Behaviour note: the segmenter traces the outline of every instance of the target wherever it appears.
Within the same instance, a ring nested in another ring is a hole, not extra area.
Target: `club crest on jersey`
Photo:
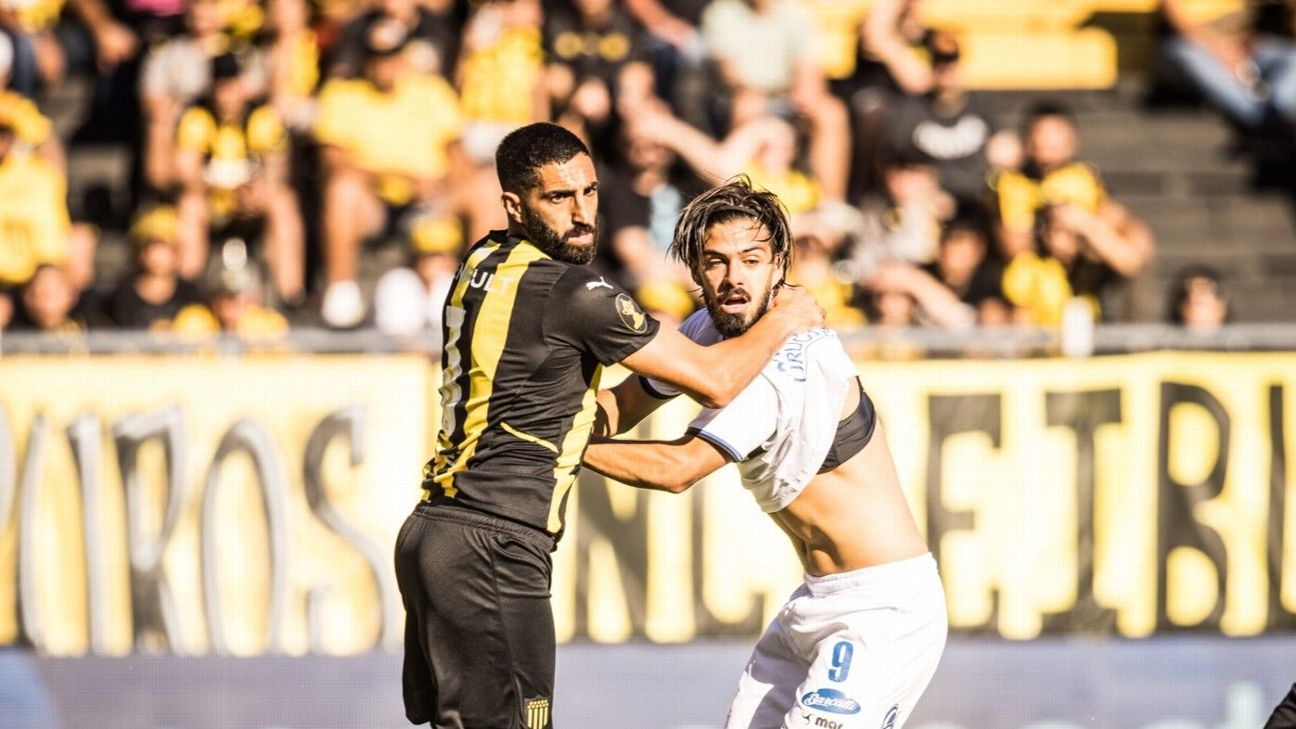
[[[526,725],[527,729],[545,729],[549,723],[551,701],[547,698],[535,698],[526,700]]]
[[[886,714],[880,729],[895,729],[896,723],[898,719],[898,705],[893,704]]]
[[[836,689],[822,688],[802,695],[801,702],[804,706],[826,712],[840,714],[855,714],[861,711],[860,704]]]
[[[636,333],[645,331],[647,316],[628,294],[622,293],[616,297],[615,304],[619,315],[625,325]]]

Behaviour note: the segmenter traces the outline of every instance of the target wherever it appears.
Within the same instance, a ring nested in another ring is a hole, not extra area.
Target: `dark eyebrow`
[[[571,188],[561,187],[563,188],[557,188],[545,190],[542,193],[543,196],[548,197],[568,196],[577,194],[578,190]],[[599,190],[599,182],[595,180],[578,192],[582,193]]]

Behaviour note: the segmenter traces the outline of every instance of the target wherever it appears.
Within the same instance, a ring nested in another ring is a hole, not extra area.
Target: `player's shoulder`
[[[854,367],[837,333],[833,329],[821,328],[807,331],[790,337],[771,359],[763,373],[768,376],[791,378],[796,381],[805,381],[810,368],[831,366],[835,369],[848,368],[853,371]]]
[[[564,297],[565,301],[574,302],[588,300],[601,300],[623,294],[628,295],[615,279],[604,273],[588,267],[548,258],[535,264],[548,275],[554,277],[554,295]]]
[[[704,308],[696,311],[687,318],[679,325],[678,330],[691,340],[699,344],[708,345],[719,342],[722,338],[715,326],[709,312]]]

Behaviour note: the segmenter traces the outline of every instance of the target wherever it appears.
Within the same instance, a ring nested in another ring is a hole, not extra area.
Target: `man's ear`
[[[690,276],[694,283],[699,286],[703,286],[703,281],[698,269],[698,265],[694,265],[689,267]]]
[[[511,222],[520,225],[523,223],[524,219],[522,208],[522,199],[517,193],[506,191],[501,194],[501,201],[507,216]]]

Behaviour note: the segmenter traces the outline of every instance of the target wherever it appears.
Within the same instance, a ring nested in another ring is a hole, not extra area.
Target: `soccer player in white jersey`
[[[672,441],[631,441],[594,438],[584,455],[584,464],[601,474],[637,487],[680,493],[727,463],[737,463],[743,485],[789,537],[804,566],[805,579],[762,635],[742,676],[725,725],[726,729],[834,728],[839,729],[900,729],[934,674],[946,641],[947,623],[944,594],[935,563],[905,501],[881,425],[835,332],[821,328],[792,337],[745,390],[722,409],[704,409],[682,438]],[[707,305],[683,323],[680,330],[698,343],[711,344],[742,333],[764,314],[775,288],[783,283],[792,249],[786,212],[773,194],[754,190],[741,177],[698,197],[682,212],[670,253],[689,267]],[[663,383],[633,376],[615,388],[598,393],[602,434],[623,433],[679,391]]]

